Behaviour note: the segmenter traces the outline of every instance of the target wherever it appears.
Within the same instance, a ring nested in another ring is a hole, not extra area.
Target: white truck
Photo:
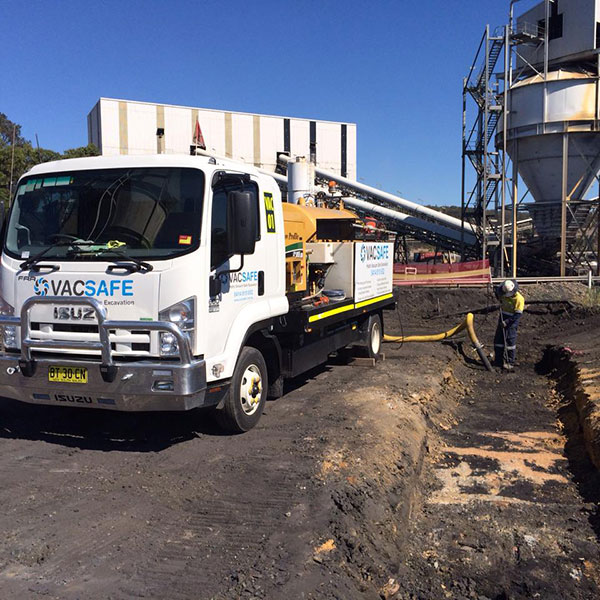
[[[382,310],[396,307],[392,291],[393,243],[368,237],[356,216],[342,207],[328,208],[283,202],[276,180],[248,165],[200,156],[158,155],[82,158],[36,165],[20,179],[4,228],[0,273],[2,348],[0,356],[0,396],[31,403],[132,411],[172,411],[214,406],[220,424],[230,432],[246,432],[259,421],[267,396],[281,396],[284,378],[293,377],[325,361],[330,353],[350,344],[363,344],[373,357],[379,353],[383,330]]]

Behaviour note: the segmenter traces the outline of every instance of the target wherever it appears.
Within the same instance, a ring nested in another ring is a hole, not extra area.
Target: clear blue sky
[[[168,0],[0,1],[3,51],[0,55],[0,111],[23,127],[23,136],[34,141],[37,132],[41,146],[60,151],[87,144],[86,116],[100,96],[351,122],[358,125],[358,177],[365,182],[416,201],[434,204],[460,204],[460,170],[462,79],[470,66],[486,23],[497,26],[506,23],[509,0],[376,0],[314,1]],[[519,12],[535,3],[526,0],[517,6]]]

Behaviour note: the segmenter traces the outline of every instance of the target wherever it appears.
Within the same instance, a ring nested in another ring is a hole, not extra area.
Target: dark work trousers
[[[502,313],[499,319],[494,339],[495,359],[495,364],[501,366],[505,363],[513,365],[515,360],[517,333],[521,313],[517,313],[513,315],[507,315]]]

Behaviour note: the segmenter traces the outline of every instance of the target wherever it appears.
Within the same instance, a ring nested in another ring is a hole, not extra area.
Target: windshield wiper
[[[147,262],[141,260],[135,257],[130,256],[124,252],[120,250],[108,248],[107,249],[103,249],[97,252],[95,256],[99,256],[107,254],[111,254],[117,257],[113,259],[109,258],[109,261],[119,263],[119,258],[132,263],[135,265],[137,271],[144,273],[149,272],[153,270],[153,265]]]
[[[76,249],[80,246],[91,245],[94,243],[87,240],[73,241],[58,241],[50,245],[40,252],[31,257],[28,258],[20,264],[20,269],[25,270],[31,268],[51,250],[58,247],[63,247],[67,246],[71,249]]]
[[[31,268],[37,263],[51,250],[58,247],[69,247],[68,254],[77,254],[83,250],[82,246],[97,246],[97,243],[91,240],[75,240],[71,241],[59,241],[52,244],[47,247],[42,251],[27,259],[19,265],[22,271]],[[132,263],[137,271],[142,272],[148,272],[153,270],[153,265],[134,257],[130,256],[121,250],[108,248],[104,248],[94,251],[95,250],[87,251],[92,253],[96,256],[100,256],[106,254],[113,254],[115,258],[108,258],[112,262],[119,262],[119,259]]]

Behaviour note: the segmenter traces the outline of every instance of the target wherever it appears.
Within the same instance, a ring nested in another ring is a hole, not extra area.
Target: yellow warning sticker
[[[264,199],[266,216],[267,232],[270,233],[276,233],[274,205],[272,193],[264,192]]]

